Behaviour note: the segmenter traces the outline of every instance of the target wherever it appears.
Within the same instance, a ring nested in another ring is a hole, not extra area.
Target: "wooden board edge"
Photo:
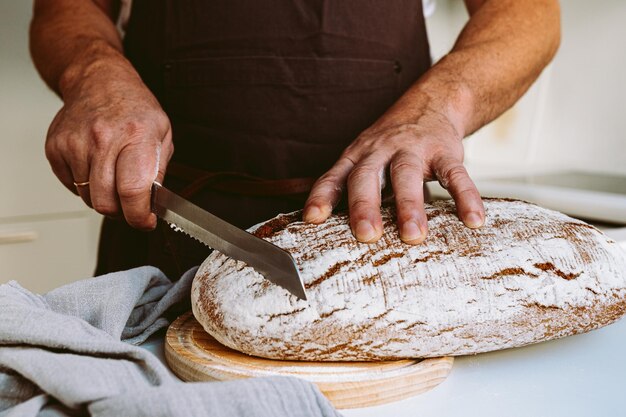
[[[391,383],[394,378],[382,378],[371,381],[335,384],[331,382],[314,382],[322,392],[337,409],[345,409],[360,408],[381,405],[405,399],[430,390],[438,385],[446,379],[452,369],[454,361],[453,357],[426,358],[415,365],[417,370],[403,379],[407,382],[401,385]],[[193,317],[191,311],[180,316],[171,324],[166,333],[164,352],[166,361],[171,370],[185,382],[196,382],[239,379],[244,377],[236,377],[231,374],[222,373],[221,378],[211,375],[199,365],[192,360],[190,353],[177,334],[189,321]],[[429,378],[423,379],[425,374],[432,374]]]

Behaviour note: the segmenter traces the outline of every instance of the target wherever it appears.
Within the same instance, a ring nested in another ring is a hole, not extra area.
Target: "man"
[[[383,232],[380,214],[381,190],[387,177],[396,202],[399,237],[408,244],[420,244],[427,236],[427,222],[423,205],[423,181],[438,180],[453,195],[459,217],[469,228],[481,227],[485,215],[480,196],[463,166],[462,139],[505,111],[525,92],[555,54],[560,38],[559,9],[557,0],[465,0],[470,17],[451,52],[431,68],[421,2],[417,0],[274,0],[261,2],[253,0],[134,0],[123,42],[114,24],[121,4],[115,0],[36,0],[31,32],[31,51],[42,78],[63,98],[64,105],[50,126],[45,149],[53,170],[63,184],[105,217],[97,273],[151,263],[174,275],[205,258],[207,251],[159,226],[157,232],[142,234],[131,228],[150,230],[158,223],[150,211],[150,184],[155,180],[166,184],[223,218],[244,228],[278,213],[304,207],[303,220],[322,224],[346,193],[352,231],[360,242],[375,242]],[[302,198],[312,178],[317,178],[305,203]]]

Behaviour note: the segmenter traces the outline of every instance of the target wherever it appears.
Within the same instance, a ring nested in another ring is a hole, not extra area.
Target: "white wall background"
[[[2,0],[0,4],[0,283],[15,279],[27,288],[38,291],[46,291],[62,283],[90,276],[93,272],[97,244],[98,218],[60,184],[52,173],[44,156],[44,142],[48,125],[60,107],[62,102],[40,80],[31,62],[28,50],[28,29],[31,13],[31,2],[26,0]]]
[[[540,125],[546,137],[542,154],[537,156],[538,161],[549,161],[552,156],[562,158],[569,166],[586,167],[593,170],[626,173],[626,2],[618,0],[588,1],[563,1],[563,43],[549,80],[546,98],[545,110]]]
[[[619,0],[590,1],[586,0],[563,0],[563,40],[557,58],[535,87],[511,110],[467,141],[467,160],[471,166],[497,165],[502,172],[514,166],[559,165],[626,174],[626,102],[626,2]],[[88,276],[93,272],[98,224],[97,217],[84,208],[81,201],[65,190],[51,173],[43,151],[46,129],[61,103],[44,85],[34,70],[28,53],[27,38],[32,3],[27,0],[2,0],[0,7],[0,283],[14,278],[29,288],[41,291],[54,287],[61,283]],[[438,58],[449,49],[467,17],[462,0],[438,0],[436,13],[427,20],[433,55]]]
[[[555,60],[521,101],[498,119],[478,132],[466,141],[466,160],[470,166],[496,165],[502,173],[519,166],[530,167],[570,167],[592,171],[626,174],[626,24],[626,2],[618,0],[605,0],[598,2],[583,0],[563,0],[562,5],[562,43]],[[468,18],[461,0],[438,0],[436,13],[427,21],[434,57],[440,57],[453,45],[455,35]]]

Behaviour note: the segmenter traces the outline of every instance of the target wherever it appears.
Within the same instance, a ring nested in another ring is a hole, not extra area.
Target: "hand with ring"
[[[55,174],[67,188],[81,197],[88,206],[105,216],[123,216],[131,226],[142,229],[153,229],[156,225],[156,218],[150,211],[150,189],[153,181],[162,181],[167,164],[173,152],[172,136],[170,122],[156,99],[129,65],[110,62],[105,66],[91,70],[88,75],[81,74],[64,85],[63,95],[64,105],[52,122],[46,140],[46,155]]]

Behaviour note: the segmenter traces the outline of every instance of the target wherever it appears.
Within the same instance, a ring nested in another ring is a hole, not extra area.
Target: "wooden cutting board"
[[[377,362],[306,362],[273,360],[250,356],[223,346],[208,334],[195,319],[190,311],[177,319],[169,328],[166,335],[165,356],[168,363],[173,372],[185,381],[231,380],[241,378],[278,375],[298,377],[315,383],[336,408],[355,408],[371,406],[397,401],[427,391],[442,382],[448,376],[453,364],[453,357]]]

